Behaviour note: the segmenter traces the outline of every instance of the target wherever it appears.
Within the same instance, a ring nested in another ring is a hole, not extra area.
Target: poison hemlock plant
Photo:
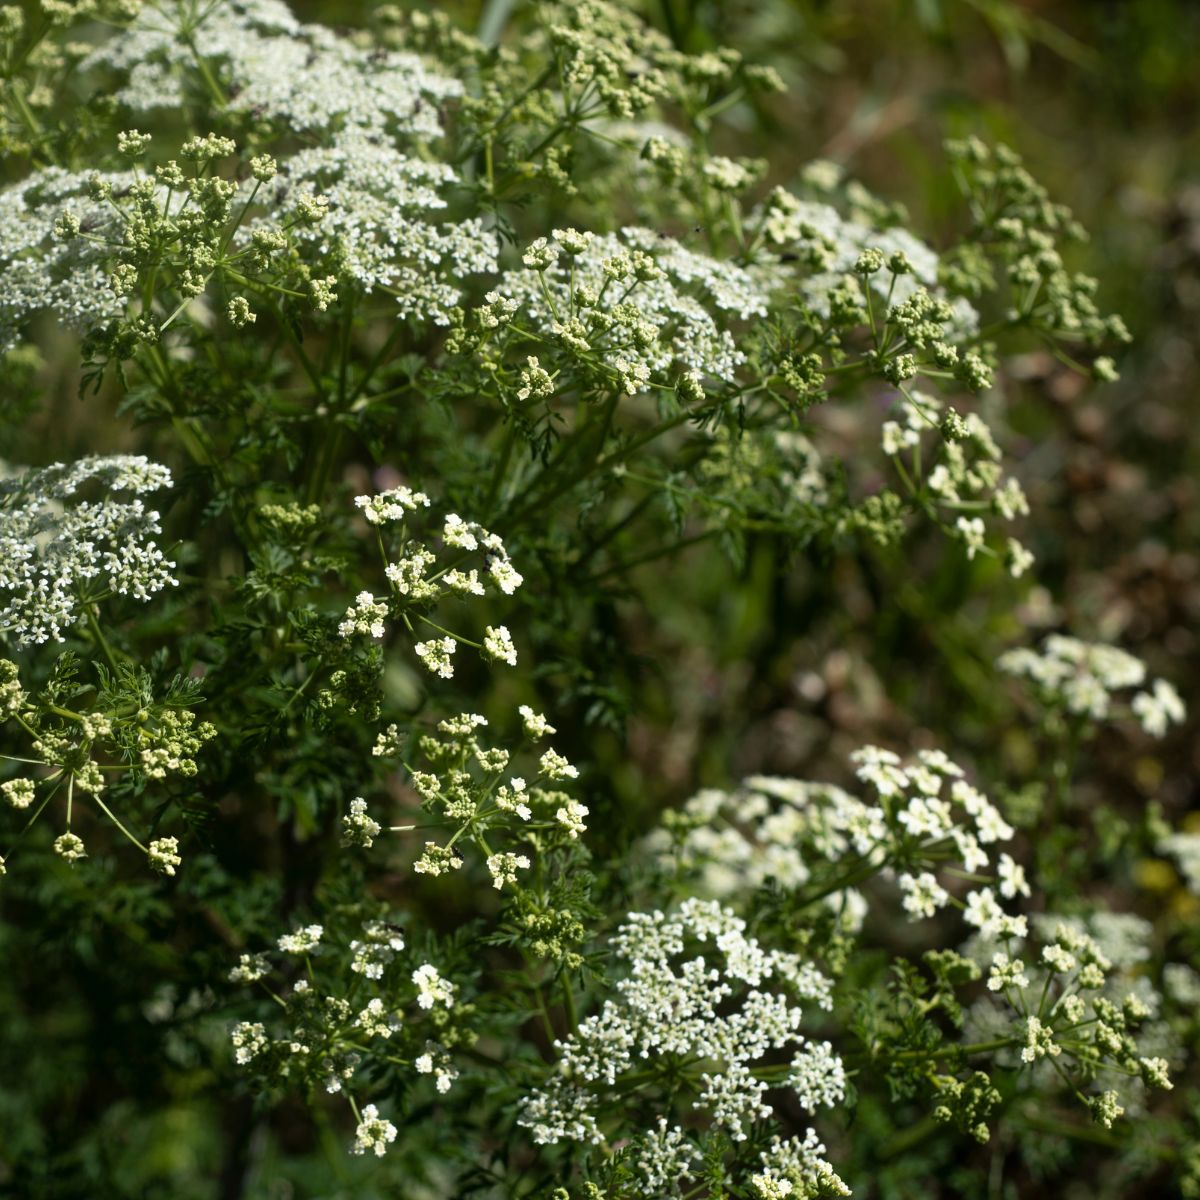
[[[175,911],[199,962],[170,981],[172,1024],[195,1023],[183,1056],[235,1096],[254,1091],[261,1126],[299,1099],[326,1145],[397,1172],[409,1195],[811,1198],[871,1192],[877,1146],[1032,1144],[1040,1133],[1178,1160],[1197,1152],[1181,1140],[1154,1141],[1152,1114],[1186,1060],[1188,1009],[1200,993],[1192,966],[1141,953],[1139,917],[1107,911],[1098,879],[1069,894],[1033,851],[1042,825],[1065,820],[1074,763],[1100,723],[1132,714],[1153,738],[1185,719],[1178,693],[1123,650],[1062,635],[1002,654],[988,680],[1021,680],[1048,748],[1053,799],[953,746],[860,747],[839,784],[757,775],[621,830],[616,776],[593,751],[641,702],[622,648],[582,656],[580,637],[658,582],[640,567],[686,560],[689,546],[716,541],[732,578],[762,536],[830,565],[932,536],[938,555],[1019,600],[1038,568],[1020,537],[1035,524],[995,379],[1007,353],[1036,344],[1104,380],[1126,329],[1096,306],[1094,281],[1064,265],[1080,230],[1007,149],[968,139],[945,147],[963,198],[962,238],[938,251],[906,226],[902,213],[823,161],[770,188],[766,163],[709,152],[720,114],[779,83],[731,50],[687,56],[619,4],[533,4],[495,49],[433,16],[379,7],[372,30],[351,36],[301,23],[277,0],[46,3],[0,9],[9,185],[0,195],[0,342],[11,355],[52,335],[77,349],[85,406],[119,402],[121,441],[145,450],[5,467],[0,493],[0,697],[5,889],[48,878],[82,908],[103,888],[128,891],[133,925]],[[1153,846],[1200,878],[1194,835],[1158,828]],[[49,96],[66,92],[87,120],[48,121]]]

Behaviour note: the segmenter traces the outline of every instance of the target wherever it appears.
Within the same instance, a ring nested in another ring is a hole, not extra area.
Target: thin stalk
[[[117,662],[112,649],[105,636],[99,623],[94,605],[89,605],[86,611],[87,624],[96,644],[101,650],[110,667],[115,673],[118,669]]]
[[[100,808],[126,837],[145,854],[149,853],[148,849],[130,832],[107,806],[99,795],[93,795],[93,799]]]

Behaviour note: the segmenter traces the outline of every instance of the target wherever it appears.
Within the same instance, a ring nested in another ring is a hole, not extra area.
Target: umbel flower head
[[[796,954],[766,949],[746,933],[746,923],[717,902],[686,900],[676,913],[632,913],[614,940],[614,949],[629,971],[597,1013],[583,1021],[569,1038],[557,1044],[560,1065],[544,1087],[524,1097],[519,1120],[539,1143],[570,1141],[601,1143],[625,1133],[613,1108],[622,1075],[659,1062],[698,1062],[706,1067],[691,1083],[694,1110],[705,1113],[736,1142],[745,1140],[753,1123],[773,1113],[765,1101],[771,1069],[763,1060],[790,1053],[788,1082],[809,1110],[838,1102],[844,1094],[845,1074],[841,1061],[828,1044],[810,1045],[798,1030],[802,1014],[798,1000],[830,1007],[830,981]]]
[[[402,486],[373,495],[360,495],[354,501],[364,520],[378,531],[388,589],[382,597],[365,590],[358,594],[337,628],[345,639],[366,636],[381,640],[387,632],[387,617],[400,613],[411,632],[414,627],[408,613],[443,636],[430,636],[414,644],[415,654],[429,672],[444,679],[452,679],[455,671],[454,657],[460,642],[476,647],[486,661],[516,666],[517,650],[507,626],[487,626],[482,644],[450,632],[433,622],[422,611],[441,599],[485,595],[489,586],[506,595],[512,595],[524,581],[511,561],[500,536],[454,513],[445,514],[440,538],[442,554],[450,561],[442,566],[432,540],[416,540],[409,531],[409,518],[431,505],[427,494]],[[465,554],[478,554],[479,567],[469,567],[463,560]],[[384,534],[396,549],[385,546]]]
[[[371,293],[382,286],[395,295],[401,317],[423,317],[441,325],[449,324],[451,311],[461,298],[460,281],[469,275],[492,272],[497,267],[497,238],[477,219],[440,224],[435,220],[447,204],[441,196],[459,181],[451,166],[410,156],[370,135],[354,131],[338,135],[331,146],[306,149],[283,162],[278,178],[266,194],[272,220],[295,226],[297,241]],[[302,200],[315,192],[329,204],[325,218],[312,225],[300,220]]]
[[[498,296],[514,303],[538,332],[540,344],[559,345],[567,359],[591,351],[601,359],[606,383],[631,396],[646,391],[653,381],[674,384],[679,370],[729,380],[745,359],[729,326],[766,315],[767,293],[747,271],[731,263],[709,258],[644,228],[628,227],[617,233],[591,237],[572,230],[556,230],[554,240],[538,239],[523,254],[523,268],[504,274]],[[548,394],[551,380],[539,358],[532,357],[519,399]]]
[[[999,658],[997,665],[1000,670],[1021,679],[1029,679],[1044,705],[1061,708],[1074,717],[1101,720],[1109,718],[1114,697],[1131,689],[1142,688],[1130,701],[1129,708],[1148,733],[1156,737],[1164,737],[1170,724],[1182,722],[1186,714],[1183,702],[1173,685],[1161,678],[1148,684],[1145,663],[1120,648],[1103,643],[1092,643],[1062,634],[1052,634],[1043,641],[1040,651],[1023,647],[1008,651]]]
[[[158,513],[145,508],[140,495],[171,485],[170,471],[139,456],[89,456],[70,465],[60,464],[33,470],[0,483],[0,623],[0,630],[13,630],[20,645],[63,639],[62,630],[84,617],[86,606],[115,593],[146,601],[155,593],[178,582],[170,572],[176,564],[166,558],[154,538],[161,533]],[[86,489],[100,494],[98,501],[79,498]]]
[[[72,172],[51,166],[0,192],[0,351],[9,351],[18,341],[20,328],[32,314],[49,309],[63,325],[86,332],[115,318],[124,306],[103,264],[104,250],[100,242],[71,236],[82,227],[101,237],[118,221],[112,207],[96,196],[97,187],[110,191],[124,191],[135,177],[127,173]]]
[[[233,0],[199,7],[184,0],[169,0],[145,6],[129,27],[113,36],[83,61],[81,70],[109,69],[125,79],[114,95],[118,104],[135,113],[177,108],[185,102],[190,88],[203,85],[197,62],[207,62],[224,81],[230,108],[299,132],[346,127],[365,133],[395,132],[428,138],[440,134],[438,110],[442,102],[462,93],[461,82],[431,72],[416,54],[371,51],[321,26],[303,24],[281,0]]]

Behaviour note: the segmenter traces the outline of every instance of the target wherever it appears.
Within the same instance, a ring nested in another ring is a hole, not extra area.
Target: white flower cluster
[[[451,1008],[454,1003],[455,985],[442,977],[436,968],[430,964],[424,964],[412,973],[412,981],[418,988],[417,1002],[420,1007],[427,1010],[437,1007]]]
[[[685,1077],[695,1111],[705,1114],[736,1141],[745,1140],[750,1123],[773,1114],[764,1096],[772,1087],[764,1059],[791,1054],[790,1084],[808,1106],[836,1104],[844,1095],[845,1075],[841,1061],[828,1045],[812,1046],[799,1031],[802,1014],[798,1000],[831,1007],[830,981],[796,954],[766,949],[746,933],[745,922],[715,901],[689,899],[675,913],[632,913],[613,939],[614,954],[628,966],[599,1012],[583,1020],[572,1035],[557,1044],[559,1063],[546,1085],[522,1099],[519,1120],[540,1144],[568,1140],[602,1144],[628,1135],[620,1125],[623,1077],[675,1062],[695,1065],[694,1073]],[[679,1134],[663,1130],[662,1143],[673,1154],[679,1149]]]
[[[799,265],[788,269],[788,275],[800,274],[800,279],[790,279],[813,312],[828,317],[832,292],[848,287],[860,293],[859,277],[853,273],[863,251],[878,250],[884,261],[901,254],[908,270],[898,274],[882,269],[866,277],[874,293],[895,305],[903,304],[923,289],[938,295],[938,254],[903,228],[876,228],[855,217],[845,217],[829,203],[802,199],[779,187],[750,219],[761,223],[767,244],[778,254]],[[955,306],[955,319],[961,329],[971,329],[978,319],[970,306],[959,300]]]
[[[450,166],[406,154],[371,134],[354,129],[338,134],[331,145],[304,149],[281,163],[279,173],[266,193],[271,226],[290,225],[297,245],[311,247],[339,273],[351,276],[367,293],[383,287],[395,295],[401,317],[422,317],[444,325],[461,297],[461,283],[467,276],[496,271],[498,247],[495,236],[476,218],[439,225],[437,218],[447,204],[442,194],[458,181]],[[322,195],[329,209],[316,224],[300,220],[301,207],[313,195]],[[241,242],[249,242],[257,223],[238,233]]]
[[[350,949],[353,955],[350,966],[351,971],[374,980],[381,979],[385,969],[405,947],[404,938],[397,927],[381,921],[368,921],[363,925],[362,938],[350,940]]]
[[[1194,894],[1200,896],[1200,832],[1178,831],[1167,835],[1159,840],[1157,848],[1160,853],[1170,856],[1175,859],[1188,889]]]
[[[114,71],[124,78],[113,94],[118,104],[137,113],[179,109],[188,101],[188,83],[195,89],[204,85],[204,67],[224,91],[228,108],[277,124],[283,132],[316,133],[348,127],[365,134],[433,137],[439,134],[438,106],[462,92],[460,82],[431,72],[417,55],[364,48],[323,26],[303,24],[281,0],[230,0],[197,8],[187,0],[169,0],[144,6],[139,16],[82,60],[82,71]]]
[[[239,208],[254,198],[267,214],[238,229],[234,244],[245,249],[259,232],[277,236],[280,228],[290,229],[293,244],[322,258],[337,274],[351,276],[366,292],[386,288],[396,297],[400,315],[448,323],[466,276],[496,270],[497,238],[478,218],[442,223],[446,192],[460,181],[452,167],[429,159],[425,141],[440,134],[439,107],[462,92],[461,82],[430,72],[417,55],[367,49],[321,26],[301,24],[278,0],[240,0],[207,6],[198,17],[191,3],[176,1],[147,7],[128,29],[116,34],[83,61],[83,70],[117,72],[125,81],[115,89],[116,102],[137,113],[185,104],[189,89],[222,89],[230,109],[254,114],[255,121],[274,123],[281,134],[307,133],[322,140],[280,160],[275,178],[264,188],[255,176],[243,183]],[[334,294],[321,282],[313,295],[322,310]]]
[[[1116,647],[1101,643],[1089,643],[1070,636],[1055,634],[1044,639],[1040,652],[1027,648],[1014,649],[1003,654],[996,663],[999,668],[1009,674],[1032,681],[1046,703],[1062,707],[1073,715],[1101,720],[1109,716],[1114,694],[1144,687],[1147,674],[1143,661]],[[1156,737],[1164,736],[1170,724],[1183,722],[1185,714],[1184,705],[1175,688],[1166,680],[1156,679],[1148,689],[1136,692],[1129,707],[1148,733]]]
[[[869,803],[833,785],[762,776],[750,777],[733,793],[707,788],[688,801],[681,814],[650,835],[645,844],[663,866],[697,874],[697,884],[705,894],[732,899],[752,893],[771,878],[786,888],[803,888],[810,881],[851,930],[858,930],[866,910],[865,900],[852,886],[823,889],[831,864],[856,865],[864,878],[895,861],[926,861],[931,869],[899,876],[904,908],[914,919],[928,917],[950,902],[950,894],[939,882],[933,870],[947,864],[945,846],[953,847],[963,869],[974,875],[993,864],[986,847],[1012,838],[1014,832],[991,802],[964,778],[962,770],[941,751],[922,751],[907,765],[891,751],[868,745],[852,755],[859,779],[871,786],[877,797]],[[998,886],[1005,897],[1028,893],[1021,868],[1007,855],[999,856]],[[990,888],[968,897],[968,920],[977,923],[996,918]]]
[[[241,1022],[232,1029],[230,1036],[236,1062],[241,1066],[249,1063],[266,1049],[269,1043],[265,1028],[261,1023]]]
[[[885,422],[882,428],[882,448],[889,457],[907,457],[909,478],[920,477],[922,461],[934,463],[922,480],[932,502],[953,521],[953,531],[963,543],[969,560],[986,547],[986,515],[1009,521],[1029,513],[1028,501],[1017,478],[1003,474],[1001,451],[989,427],[976,412],[962,417],[950,410],[943,416],[943,402],[928,394],[909,389],[896,404],[895,418]],[[1020,578],[1033,564],[1033,555],[1018,540],[1009,537],[1003,557],[1011,576]],[[937,459],[932,458],[925,440],[931,433],[939,433]]]
[[[53,851],[72,865],[80,859],[87,857],[85,845],[81,838],[76,834],[68,832],[57,837],[53,844]]]
[[[552,240],[540,239],[524,253],[525,268],[503,275],[496,296],[516,305],[534,325],[538,340],[558,341],[567,353],[590,356],[626,394],[639,394],[654,385],[674,387],[680,371],[697,383],[702,375],[729,381],[745,359],[729,325],[767,315],[767,294],[744,269],[694,252],[648,229],[629,227],[617,234],[595,235],[559,229]],[[536,359],[531,359],[526,396],[547,394],[549,378]]]
[[[808,1200],[815,1197],[850,1196],[852,1192],[825,1158],[826,1148],[819,1140],[814,1129],[809,1128],[803,1139],[793,1138],[785,1140],[775,1137],[771,1145],[760,1157],[762,1171],[751,1178],[751,1183],[761,1200]]]
[[[707,896],[729,900],[758,890],[770,879],[789,889],[803,886],[812,876],[811,864],[846,854],[850,845],[846,830],[864,816],[863,803],[834,785],[754,775],[732,792],[707,787],[688,800],[671,824],[652,831],[644,843],[664,867],[678,867],[696,876],[689,884]],[[836,892],[830,901],[857,925],[864,909],[858,892]]]
[[[348,811],[342,818],[343,832],[342,836],[343,844],[357,846],[361,848],[370,848],[373,844],[374,838],[382,832],[382,826],[369,815],[367,803],[362,797],[357,797],[349,803]]]
[[[0,793],[15,809],[27,809],[35,797],[35,785],[33,781],[25,778],[18,778],[7,781],[0,785]]]
[[[236,1062],[278,1079],[299,1079],[333,1093],[348,1093],[364,1065],[374,1065],[374,1052],[394,1063],[398,1054],[412,1064],[414,1074],[431,1076],[437,1092],[446,1093],[458,1075],[445,1046],[457,1044],[454,1009],[459,988],[431,963],[419,960],[402,970],[389,970],[405,949],[405,940],[397,926],[377,919],[365,922],[360,937],[329,946],[323,925],[307,925],[277,939],[278,949],[284,956],[325,951],[282,996],[267,981],[276,967],[270,953],[246,953],[228,975],[232,983],[261,985],[277,1001],[277,1027],[270,1028],[262,1022],[240,1022],[229,1033]],[[353,1152],[383,1154],[396,1135],[395,1127],[370,1103],[360,1110]],[[291,975],[284,958],[282,975]]]
[[[355,502],[367,523],[377,527],[399,526],[399,545],[383,565],[389,585],[389,596],[379,599],[370,591],[360,592],[338,626],[341,637],[369,636],[380,640],[386,634],[386,618],[393,613],[405,613],[447,598],[486,595],[489,586],[506,595],[511,595],[524,583],[498,535],[453,513],[446,515],[441,532],[441,554],[451,561],[439,566],[440,557],[427,543],[407,536],[407,516],[430,506],[429,496],[402,486],[371,496],[359,495]],[[460,642],[477,647],[485,660],[516,666],[517,650],[507,626],[487,626],[481,644],[446,632],[418,611],[416,616],[443,635],[416,642],[414,652],[428,671],[448,680],[454,673],[454,655]],[[480,555],[480,566],[465,566],[464,557],[470,554]]]
[[[313,924],[308,926],[299,928],[289,934],[281,935],[277,943],[279,950],[291,954],[303,955],[317,952],[324,932],[323,926],[319,924]]]
[[[361,1155],[371,1150],[378,1156],[383,1156],[386,1152],[387,1146],[397,1138],[397,1128],[393,1123],[379,1116],[377,1105],[369,1104],[362,1109],[361,1118],[356,1129],[356,1134],[352,1152]]]
[[[13,630],[20,645],[63,639],[62,630],[83,618],[80,601],[94,602],[114,593],[143,600],[177,581],[170,573],[175,564],[166,558],[154,539],[161,531],[158,512],[146,509],[139,495],[171,485],[170,471],[139,456],[88,457],[71,464],[29,470],[16,478],[0,482],[0,597],[6,601],[0,611],[0,629]],[[100,499],[79,499],[79,492],[94,491]],[[119,499],[120,493],[132,493],[133,499]]]
[[[1080,920],[1039,913],[1032,921],[1042,941],[1040,953],[1032,946],[1027,921],[1022,917],[1001,928],[985,929],[967,949],[988,968],[987,986],[994,998],[977,1002],[969,1014],[967,1037],[1008,1036],[1021,1066],[1034,1067],[1046,1060],[1055,1062],[1055,1074],[1068,1079],[1077,1070],[1079,1095],[1085,1082],[1112,1084],[1106,1090],[1085,1098],[1094,1120],[1108,1128],[1125,1109],[1120,1102],[1141,1104],[1141,1096],[1131,1089],[1131,1080],[1168,1090],[1171,1086],[1164,1059],[1146,1055],[1138,1042],[1162,1044],[1162,1030],[1142,1025],[1157,1012],[1162,1000],[1140,968],[1151,952],[1144,939],[1151,933],[1148,923],[1134,916],[1099,912],[1088,919],[1089,932]]]
[[[545,849],[555,837],[560,842],[571,842],[585,831],[589,808],[560,788],[562,784],[575,780],[580,772],[563,756],[549,747],[542,752],[531,784],[524,776],[508,774],[512,756],[507,749],[483,746],[477,733],[489,724],[480,714],[465,713],[439,722],[436,737],[427,734],[417,741],[429,770],[412,769],[409,782],[421,798],[423,807],[446,822],[454,831],[448,846],[428,841],[413,868],[417,873],[436,877],[463,866],[464,859],[452,848],[475,844],[483,854],[494,887],[498,890],[520,883],[520,873],[531,868],[531,856],[516,849],[495,849],[496,835],[530,840]],[[519,709],[526,738],[533,743],[554,730],[543,715],[526,705]]]
[[[174,837],[166,837],[151,841],[148,848],[148,860],[152,868],[168,876],[175,876],[177,867],[182,864],[182,859],[178,852],[178,839]]]
[[[36,312],[51,311],[60,323],[83,332],[111,321],[124,309],[124,302],[114,289],[100,261],[106,251],[100,243],[86,239],[57,237],[54,230],[65,222],[102,240],[119,219],[111,206],[91,195],[90,184],[94,178],[120,192],[133,181],[134,175],[67,171],[56,166],[35,172],[0,193],[0,353],[10,350],[16,343],[27,320]]]

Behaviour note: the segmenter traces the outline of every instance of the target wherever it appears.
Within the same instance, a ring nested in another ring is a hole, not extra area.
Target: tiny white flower
[[[550,748],[544,752],[539,761],[539,766],[542,773],[552,780],[577,779],[579,772],[567,759]]]
[[[53,847],[55,852],[73,865],[76,861],[87,856],[83,841],[77,835],[68,832],[61,835],[54,840]]]
[[[451,513],[445,517],[443,529],[443,540],[447,545],[466,550],[472,551],[477,549],[479,544],[474,532],[474,526],[466,522],[457,514]]]
[[[1027,988],[1030,983],[1023,964],[1019,959],[1011,959],[1005,952],[998,952],[994,956],[987,984],[990,991],[1001,991],[1009,987],[1020,989]]]
[[[455,569],[446,572],[442,579],[448,589],[461,595],[473,595],[480,596],[485,594],[485,588],[479,576],[478,570],[472,569],[466,572]]]
[[[521,705],[518,710],[519,714],[522,718],[526,735],[532,739],[537,740],[546,735],[552,735],[557,732],[556,728],[549,724],[545,716],[536,712],[529,705]]]
[[[556,821],[565,828],[571,838],[577,838],[579,834],[586,831],[584,819],[589,813],[588,807],[575,800],[570,800],[564,805],[559,807],[556,812]]]
[[[13,807],[19,809],[26,809],[33,800],[35,795],[35,785],[30,779],[18,778],[0,784],[0,791]]]
[[[502,889],[505,884],[515,884],[517,880],[517,871],[529,868],[531,864],[528,856],[512,853],[500,853],[489,856],[485,862],[493,880],[493,886],[498,890]]]
[[[278,940],[278,948],[282,951],[293,954],[306,954],[318,949],[323,933],[323,926],[318,924],[312,924],[304,927],[298,928],[289,934],[282,935]]]
[[[991,888],[983,888],[968,894],[963,918],[970,924],[978,928],[986,933],[1003,914]]]
[[[493,661],[501,661],[511,666],[515,666],[517,662],[517,651],[506,625],[495,626],[487,626],[483,643],[484,654]]]
[[[949,902],[950,896],[938,883],[935,877],[929,871],[916,876],[904,872],[899,878],[899,883],[904,896],[902,906],[913,919],[932,917],[936,911]]]
[[[361,495],[355,498],[355,504],[362,512],[364,517],[370,524],[379,525],[389,522],[403,520],[409,512],[415,511],[419,507],[428,507],[430,503],[428,496],[420,492],[415,492],[405,486],[385,491],[374,496]]]
[[[510,596],[523,584],[523,577],[507,558],[493,557],[489,564],[488,571],[492,578],[503,593]]]
[[[1016,862],[1008,853],[1002,853],[998,863],[999,884],[1001,895],[1008,899],[1014,899],[1018,894],[1027,897],[1031,895],[1030,887],[1026,879],[1024,867]]]
[[[358,594],[354,605],[350,606],[338,628],[339,633],[344,639],[357,635],[369,635],[376,639],[381,639],[385,632],[384,618],[389,614],[386,603],[376,602],[373,594],[368,591],[363,591]]]
[[[437,969],[432,964],[423,964],[412,973],[412,982],[417,985],[418,991],[417,1003],[423,1009],[427,1010],[439,1005],[449,1009],[454,1003],[455,985],[441,977]]]
[[[178,840],[174,836],[151,841],[148,848],[148,859],[152,868],[168,876],[174,876],[176,872],[176,867],[180,865],[182,860],[178,853]]]
[[[267,1049],[269,1042],[264,1026],[260,1023],[241,1022],[232,1029],[230,1036],[234,1051],[235,1061],[240,1065],[245,1065]]]
[[[373,844],[373,839],[381,833],[381,825],[368,815],[366,800],[359,796],[350,802],[347,813],[342,818],[343,829],[342,844],[370,848]]]
[[[239,983],[249,983],[265,977],[271,971],[271,964],[264,954],[242,954],[236,967],[232,968],[228,976],[230,982]]]
[[[1132,711],[1138,718],[1146,732],[1155,737],[1163,738],[1170,723],[1182,723],[1186,714],[1183,702],[1174,686],[1164,679],[1154,681],[1152,691],[1138,693],[1131,702]]]
[[[1033,566],[1035,559],[1033,554],[1018,540],[1011,537],[1007,539],[1006,546],[1005,562],[1010,575],[1014,578],[1020,578]]]
[[[377,1156],[383,1156],[386,1152],[387,1146],[396,1139],[398,1130],[390,1121],[380,1117],[376,1105],[368,1104],[363,1108],[358,1126],[352,1152],[360,1155],[371,1149]]]
[[[956,522],[956,527],[961,535],[965,545],[968,559],[972,561],[977,552],[985,546],[986,529],[982,518],[968,518],[960,516]]]
[[[1032,1063],[1044,1057],[1059,1057],[1062,1048],[1053,1041],[1053,1030],[1047,1027],[1035,1016],[1029,1016],[1026,1022],[1025,1043],[1021,1053],[1021,1060],[1026,1063]]]
[[[452,659],[457,647],[455,640],[450,636],[439,638],[415,644],[415,652],[427,669],[442,678],[448,679],[453,677],[454,669]]]

